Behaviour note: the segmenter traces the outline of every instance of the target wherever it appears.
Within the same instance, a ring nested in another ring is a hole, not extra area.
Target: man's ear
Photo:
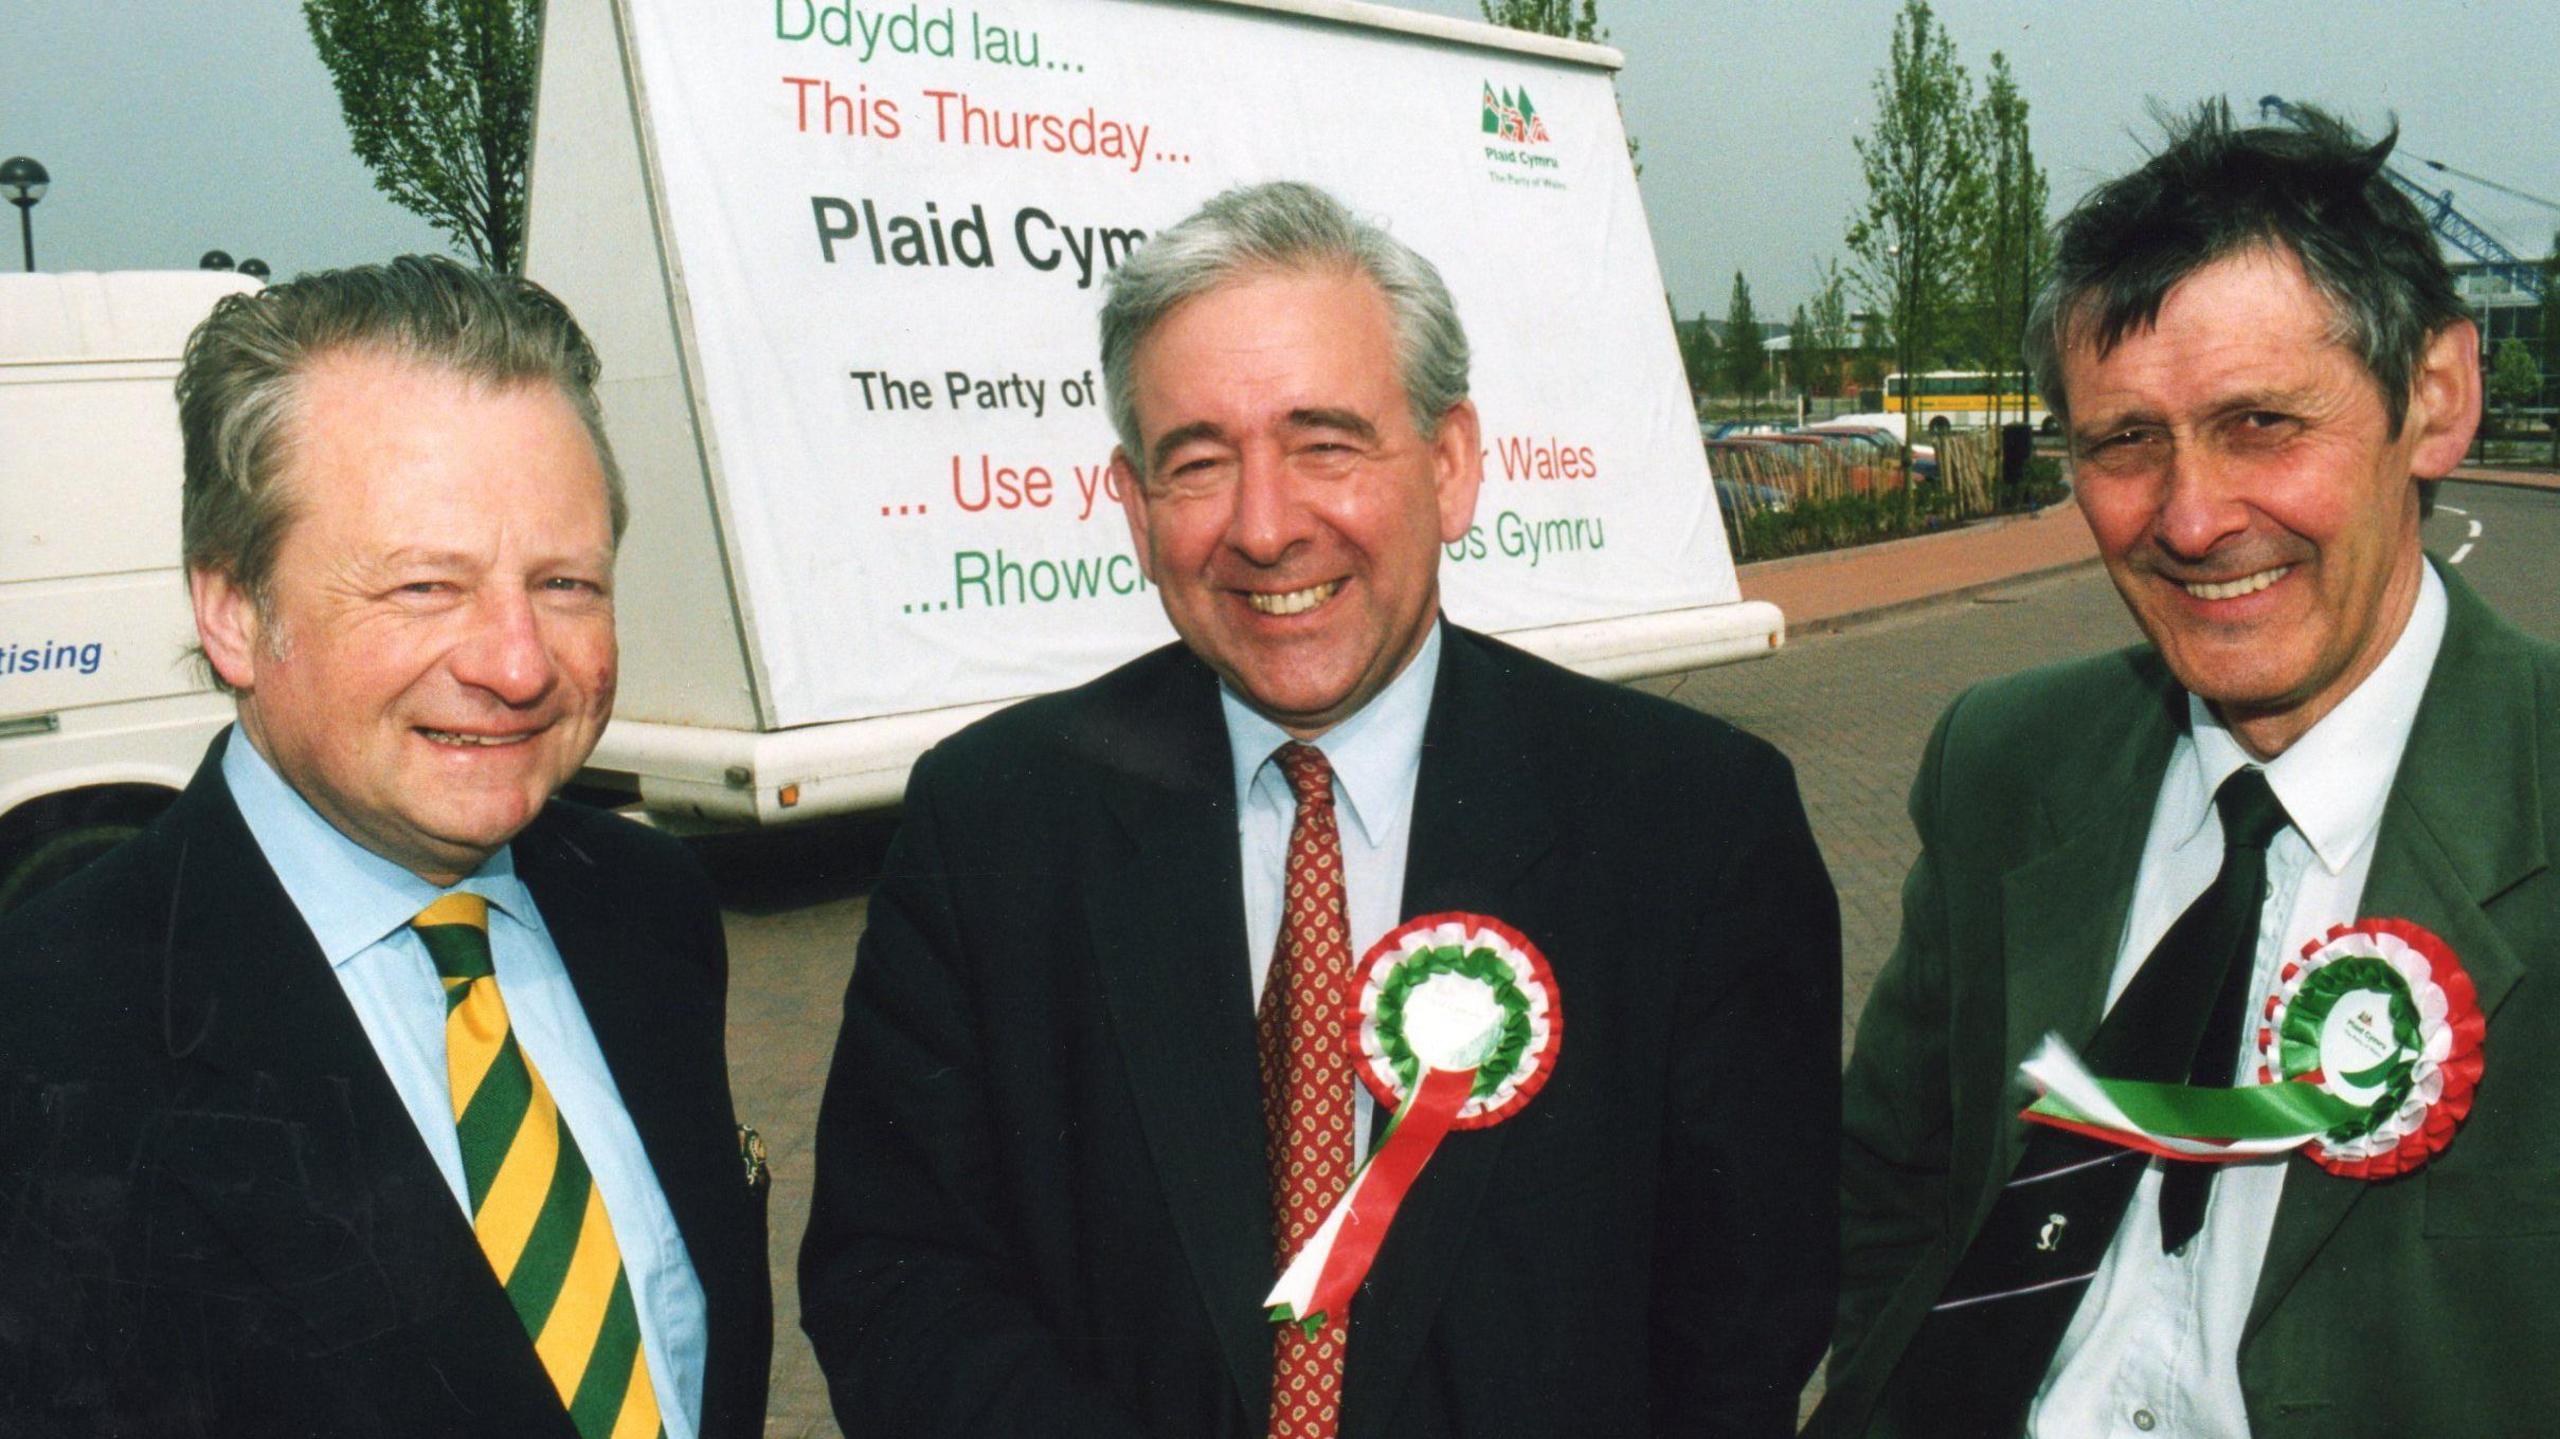
[[[190,569],[188,580],[199,642],[217,675],[234,690],[245,691],[255,688],[255,657],[262,652],[262,619],[255,601],[227,575],[210,569]]]
[[[1158,581],[1152,566],[1152,554],[1148,536],[1148,518],[1143,485],[1123,447],[1115,446],[1109,464],[1109,479],[1117,491],[1141,573],[1150,583]]]
[[[2440,479],[2458,465],[2468,451],[2482,413],[2482,391],[2476,326],[2467,318],[2445,326],[2430,339],[2412,382],[2406,424],[2412,435],[2411,470],[2415,478]]]
[[[1461,400],[1444,413],[1431,445],[1435,489],[1443,543],[1453,543],[1465,537],[1472,525],[1483,472],[1483,456],[1479,416],[1471,400]]]

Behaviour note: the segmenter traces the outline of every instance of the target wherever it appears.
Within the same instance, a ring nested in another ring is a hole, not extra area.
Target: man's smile
[[[2279,565],[2228,581],[2220,582],[2178,581],[2179,586],[2190,596],[2204,600],[2225,600],[2239,598],[2268,588],[2291,572],[2293,565]]]
[[[521,744],[538,736],[544,730],[540,729],[500,733],[477,733],[443,730],[420,726],[415,731],[432,742],[442,745],[462,747],[500,747]]]
[[[1311,610],[1332,597],[1342,586],[1345,581],[1337,579],[1291,591],[1270,593],[1248,591],[1243,594],[1247,604],[1258,613],[1276,616],[1291,616]]]

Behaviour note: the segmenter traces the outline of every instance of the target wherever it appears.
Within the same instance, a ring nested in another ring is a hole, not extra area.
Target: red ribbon
[[[1386,1138],[1356,1180],[1349,1208],[1307,1304],[1310,1317],[1342,1314],[1367,1273],[1408,1190],[1449,1129],[1457,1113],[1473,1092],[1476,1070],[1427,1069],[1410,1104],[1395,1119]]]

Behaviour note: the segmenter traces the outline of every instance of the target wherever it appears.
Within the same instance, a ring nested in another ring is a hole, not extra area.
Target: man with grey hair
[[[598,362],[568,312],[532,283],[412,256],[226,297],[190,338],[177,383],[185,462],[181,533],[201,652],[238,709],[184,794],[144,833],[0,925],[0,1430],[12,1434],[664,1435],[669,1439],[760,1436],[771,1341],[762,1180],[729,1104],[724,1048],[725,948],[706,878],[677,843],[551,798],[595,745],[614,690],[613,566],[624,506],[593,393]]]
[[[1836,905],[1785,762],[1764,744],[1683,707],[1574,675],[1441,619],[1440,549],[1470,526],[1481,464],[1464,331],[1432,265],[1308,185],[1235,189],[1154,238],[1113,276],[1100,327],[1120,442],[1112,467],[1138,554],[1181,640],[1077,689],[1017,706],[953,737],[920,760],[857,961],[818,1136],[818,1186],[801,1265],[802,1310],[845,1428],[915,1436],[1472,1436],[1787,1435],[1828,1320],[1838,980]],[[1448,1134],[1405,1196],[1361,1289],[1311,1327],[1270,1323],[1264,1299],[1392,1117],[1353,1083],[1351,964],[1400,921],[1489,915],[1544,953],[1565,1025],[1545,1086],[1514,1119]]]
[[[2216,103],[2181,121],[2147,164],[2098,188],[2066,218],[2028,340],[2041,391],[2069,433],[2078,502],[2145,644],[1979,686],[1942,718],[1911,796],[1923,850],[1905,890],[1902,938],[1861,1019],[1847,1082],[1842,1315],[1820,1433],[1889,1436],[2386,1436],[2549,1433],[2560,1404],[2551,1194],[2560,1081],[2560,882],[2547,843],[2560,829],[2560,650],[2517,634],[2421,548],[2418,482],[2459,464],[2479,416],[2478,340],[2424,220],[2382,170],[2390,151],[2318,111],[2244,130]],[[2043,1124],[2023,1123],[2016,1070],[2035,1054]]]

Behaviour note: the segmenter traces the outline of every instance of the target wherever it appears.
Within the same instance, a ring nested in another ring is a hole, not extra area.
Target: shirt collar
[[[1422,740],[1436,683],[1441,647],[1440,625],[1435,621],[1410,664],[1361,709],[1309,743],[1322,751],[1333,769],[1342,804],[1369,844],[1376,846],[1395,830],[1409,804],[1420,761]],[[1223,683],[1219,699],[1229,738],[1238,806],[1241,812],[1257,778],[1277,748],[1293,737],[1250,707]]]
[[[2264,766],[2270,787],[2327,872],[2338,875],[2375,833],[2442,642],[2448,610],[2444,587],[2432,566],[2422,563],[2419,591],[2406,627],[2374,672],[2282,754]],[[2254,761],[2202,700],[2188,695],[2194,774],[2203,801],[2189,818],[2178,848],[2194,842],[2214,817],[2211,798],[2229,775]]]
[[[403,927],[432,901],[447,891],[354,842],[321,816],[278,772],[236,725],[229,733],[222,762],[222,775],[248,828],[332,966],[341,965]],[[533,924],[531,898],[513,871],[511,849],[503,847],[452,889],[477,893],[519,923]]]

